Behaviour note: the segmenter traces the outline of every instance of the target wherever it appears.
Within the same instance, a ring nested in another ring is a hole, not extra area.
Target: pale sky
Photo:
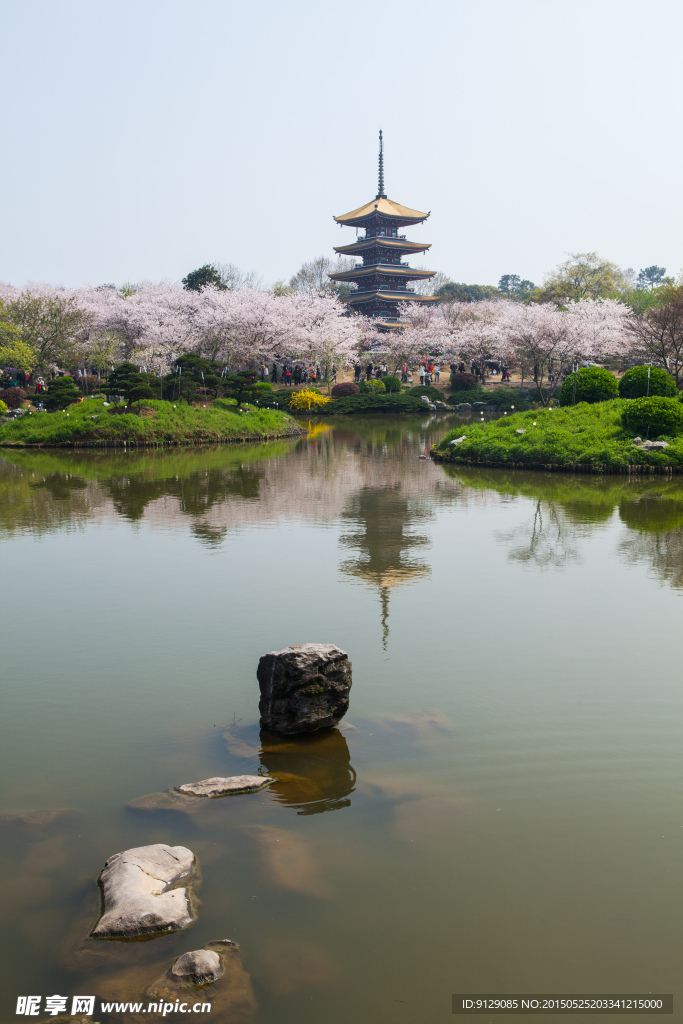
[[[292,275],[302,263],[355,238],[354,229],[336,227],[331,218],[368,202],[377,192],[377,131],[385,131],[386,193],[400,203],[432,213],[428,221],[408,234],[433,243],[429,256],[412,258],[461,282],[494,284],[507,272],[536,281],[570,252],[593,250],[635,271],[656,262],[675,275],[683,268],[683,134],[681,128],[683,5],[679,0],[345,0],[335,3],[270,0],[4,0],[0,12],[0,89],[2,112],[0,279],[20,286],[34,280],[69,285],[179,278],[205,262],[231,262],[262,275],[265,285]]]

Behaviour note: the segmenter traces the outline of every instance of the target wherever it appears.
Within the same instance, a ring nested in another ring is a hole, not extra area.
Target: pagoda
[[[374,200],[348,213],[334,218],[338,224],[364,229],[364,233],[352,244],[336,247],[334,251],[341,255],[359,257],[363,260],[351,270],[329,274],[331,280],[356,284],[358,288],[342,299],[353,311],[376,318],[379,326],[390,327],[400,323],[398,305],[401,301],[428,303],[437,301],[435,296],[421,296],[408,286],[410,282],[434,277],[436,272],[414,269],[402,261],[403,256],[427,251],[432,244],[407,241],[405,235],[398,233],[400,228],[424,222],[431,215],[401,205],[388,198],[384,189],[383,137],[379,131],[379,171],[378,192]]]

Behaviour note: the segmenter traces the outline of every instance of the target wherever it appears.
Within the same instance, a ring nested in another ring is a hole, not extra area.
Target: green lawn
[[[231,441],[263,440],[302,433],[301,429],[290,416],[280,411],[248,408],[239,413],[236,406],[224,400],[208,403],[206,408],[157,400],[144,400],[141,416],[138,408],[125,412],[122,407],[107,406],[103,399],[89,399],[58,412],[28,413],[0,427],[0,446],[72,446],[76,445],[99,446],[131,444],[169,444],[218,443]]]
[[[671,446],[661,451],[646,452],[633,445],[633,435],[621,427],[621,414],[627,403],[621,399],[592,404],[582,403],[575,406],[550,410],[542,409],[503,416],[495,421],[469,424],[449,432],[431,451],[435,459],[449,462],[512,467],[582,467],[617,471],[630,465],[659,467],[683,466],[683,437],[664,438]],[[449,442],[464,435],[466,440],[451,449]]]

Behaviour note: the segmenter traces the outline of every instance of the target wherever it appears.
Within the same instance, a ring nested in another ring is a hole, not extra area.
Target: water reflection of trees
[[[548,503],[538,500],[535,504],[530,521],[510,532],[497,534],[498,539],[513,545],[509,551],[509,558],[514,561],[533,564],[542,569],[551,567],[558,568],[579,560],[579,553],[574,541],[573,524],[568,520],[562,508],[554,503]]]
[[[534,501],[528,521],[514,531],[498,534],[500,539],[513,545],[509,553],[511,559],[535,564],[541,568],[559,567],[580,558],[578,539],[592,533],[602,524],[610,521],[616,512],[629,533],[619,546],[620,555],[628,561],[648,564],[656,576],[674,586],[683,586],[683,480],[663,477],[589,477],[554,473],[548,474],[468,469],[450,466],[446,473],[465,487],[477,490],[491,489],[504,498],[523,497]]]

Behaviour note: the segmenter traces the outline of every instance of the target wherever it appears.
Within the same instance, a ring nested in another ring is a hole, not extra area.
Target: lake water
[[[0,461],[0,564],[2,568],[2,809],[69,808],[71,813],[44,825],[5,822],[1,849],[3,1020],[13,1020],[17,994],[89,993],[135,999],[175,955],[221,937],[237,940],[258,1002],[258,1024],[430,1024],[451,1019],[451,993],[680,993],[683,836],[681,637],[683,582],[683,479],[580,476],[446,468],[421,458],[449,421],[378,419],[312,426],[308,438],[259,446],[120,453],[4,452]],[[142,944],[84,942],[98,914],[97,874],[112,853],[154,842],[187,845],[200,861],[198,921],[190,930]],[[312,741],[275,742],[259,735],[256,666],[262,653],[305,641],[332,642],[346,650],[353,663],[352,705],[341,729]],[[283,777],[268,791],[208,802],[196,816],[130,809],[128,802],[187,781],[261,770]]]

